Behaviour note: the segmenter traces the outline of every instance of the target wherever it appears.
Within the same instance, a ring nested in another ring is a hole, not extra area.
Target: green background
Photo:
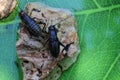
[[[68,70],[63,73],[59,80],[120,80],[120,0],[21,0],[20,3],[21,8],[23,8],[25,4],[31,1],[38,1],[46,4],[53,7],[57,7],[71,10],[74,14],[78,25],[78,29],[79,43],[81,50],[80,54],[76,63],[73,64]],[[20,80],[19,77],[22,77],[20,71],[19,73],[20,68],[17,68],[14,63],[15,60],[17,60],[15,49],[16,34],[18,23],[21,21],[17,18],[12,21],[13,18],[9,17],[8,16],[9,22],[8,20],[0,21],[0,80]],[[11,14],[15,14],[15,11],[14,13]]]

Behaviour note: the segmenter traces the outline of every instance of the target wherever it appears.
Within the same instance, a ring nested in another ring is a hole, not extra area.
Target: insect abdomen
[[[58,57],[60,49],[60,46],[58,41],[53,41],[55,42],[50,42],[50,53],[53,55],[51,56]]]
[[[25,26],[28,30],[31,35],[37,36],[41,36],[42,34],[41,35],[41,30],[38,24],[30,17],[24,12],[22,11],[19,15],[21,19],[25,24]]]

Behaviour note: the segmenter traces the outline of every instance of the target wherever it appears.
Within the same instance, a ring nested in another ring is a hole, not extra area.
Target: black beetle
[[[71,44],[68,44],[65,46],[60,42],[57,36],[57,28],[56,30],[55,25],[51,25],[49,28],[49,40],[48,38],[49,42],[49,46],[50,52],[52,55],[52,56],[57,58],[59,56],[60,50],[60,45],[64,47],[65,48],[61,51],[63,52],[65,49],[67,52],[69,47],[71,47],[69,46],[75,42],[69,43]]]
[[[24,27],[28,30],[29,34],[35,37],[39,37],[39,36],[43,38],[44,38],[44,37],[41,30],[40,26],[35,22],[34,18],[32,18],[21,9],[19,5],[18,4],[18,8],[21,10],[19,11],[15,9],[19,14],[20,19],[21,19],[24,24]],[[30,14],[32,14],[33,10],[34,11],[40,12],[40,11],[34,8],[33,8]],[[40,23],[45,25],[45,23],[41,23],[43,22]]]
[[[20,13],[19,11],[19,16],[21,20],[22,20],[25,25],[24,25],[26,29],[27,29],[30,34],[36,37],[41,36],[43,39],[44,37],[42,34],[40,26],[33,20],[35,19],[33,19],[29,16],[23,11],[21,11]]]

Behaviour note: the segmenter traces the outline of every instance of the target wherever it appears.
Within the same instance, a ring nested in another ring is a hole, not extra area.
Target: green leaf
[[[16,52],[15,44],[16,40],[16,36],[17,26],[19,25],[15,24],[11,24],[13,25],[8,25],[0,26],[0,80],[22,80],[21,77],[22,79],[22,74],[21,70],[22,72],[20,65]]]
[[[18,5],[20,5],[20,0],[17,0],[16,6],[15,6],[14,10],[8,16],[2,19],[0,19],[0,25],[7,25],[7,24],[11,24],[12,23],[14,24],[14,23],[17,23],[18,22],[18,20],[17,21],[16,20],[14,20],[16,18],[17,13],[19,12],[18,9],[19,8]],[[15,22],[16,21],[16,22]]]
[[[13,10],[8,17],[4,18],[0,20],[0,24],[6,24],[12,20],[16,17],[17,11],[15,10]],[[16,6],[16,8],[17,8],[17,7]]]
[[[81,52],[77,61],[69,70],[65,71],[59,80],[120,80],[120,44],[119,46],[120,38],[120,3],[119,5],[120,1],[116,0],[97,0],[93,0],[97,7],[96,9],[91,9],[80,11],[76,11],[75,13],[78,24],[78,32],[80,40],[80,42]],[[87,4],[89,4],[88,2]]]
[[[25,4],[29,2],[33,2],[38,1],[44,3],[53,7],[56,7],[68,9],[72,11],[73,11],[74,14],[78,24],[78,34],[80,41],[79,46],[80,44],[81,52],[76,63],[73,64],[69,69],[65,71],[59,79],[60,80],[120,80],[120,35],[120,0],[70,0],[44,0],[24,0],[22,1],[21,2],[21,8],[23,8]],[[10,41],[14,39],[13,38],[17,37],[15,35],[11,36],[12,35],[11,32],[5,29],[0,29],[1,34],[0,37],[2,36],[6,36],[7,35],[2,35],[5,33],[9,35],[9,38],[8,36],[3,39],[7,39],[6,40],[0,39],[1,46],[2,49],[0,49],[0,50],[2,53],[4,52],[1,57],[1,53],[0,55],[0,59],[1,58],[6,58],[4,56],[5,54],[5,56],[8,55],[9,58],[11,58],[9,53],[7,52],[12,50],[10,49],[16,48],[12,45],[13,46],[10,46],[11,42]],[[18,79],[14,76],[18,76],[17,74],[12,75],[10,73],[8,74],[6,72],[6,75],[11,75],[13,76],[11,77],[15,77],[15,80],[17,80]],[[0,74],[0,79],[5,76],[2,71]],[[7,70],[5,71],[9,72],[11,70],[13,70],[13,68],[12,67]],[[20,20],[11,22],[11,24],[14,23],[18,22]],[[9,44],[10,48],[4,46],[7,45]],[[11,52],[11,56],[13,53],[15,54],[14,50],[13,52]],[[9,66],[5,65],[3,69]],[[1,44],[1,40],[4,41],[7,43],[3,42]],[[15,44],[15,41],[13,41],[13,44]],[[12,78],[8,80],[14,80]],[[3,79],[1,80],[5,80],[7,79]],[[7,50],[2,50],[4,49],[6,49]],[[0,65],[2,61],[1,60]],[[15,69],[15,64],[14,67]],[[1,68],[1,64],[0,66]]]

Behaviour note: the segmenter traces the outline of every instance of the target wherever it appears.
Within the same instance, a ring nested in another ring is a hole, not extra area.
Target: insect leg
[[[44,39],[40,36],[41,37],[36,37],[32,36],[31,38],[36,40],[37,41],[41,41],[39,42],[44,43]]]
[[[37,24],[43,24],[44,27],[43,27],[42,31],[46,30],[45,29],[46,23],[42,21],[43,20],[36,17],[31,18],[38,21]]]
[[[30,32],[29,32],[25,26],[28,26],[23,23],[18,24],[21,26],[19,27],[23,27],[23,31],[29,35],[27,36],[31,36]]]
[[[33,11],[38,12],[40,12],[40,10],[33,8],[30,13],[30,17],[31,16]]]
[[[41,16],[42,14],[42,17],[46,18],[44,14],[42,12]]]
[[[71,44],[74,44],[74,42],[70,42],[72,43],[66,45],[62,51],[62,54],[65,49],[67,52]]]
[[[55,26],[56,25],[53,25],[55,29],[56,32],[60,32],[59,31]],[[60,27],[60,24],[58,24],[58,27]],[[61,44],[60,41],[59,43]]]
[[[31,18],[35,20],[35,18],[38,22],[39,21],[43,20],[36,17]]]
[[[65,47],[60,41],[59,43],[60,45],[64,47]]]
[[[44,45],[45,47],[46,45],[49,40],[49,38],[48,38]]]

